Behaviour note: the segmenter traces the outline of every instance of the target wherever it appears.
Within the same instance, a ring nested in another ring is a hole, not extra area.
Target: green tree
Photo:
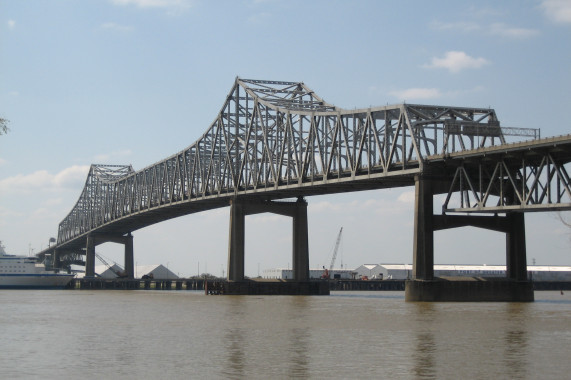
[[[6,134],[9,130],[8,126],[7,125],[9,121],[7,119],[1,118],[0,119],[0,135]]]

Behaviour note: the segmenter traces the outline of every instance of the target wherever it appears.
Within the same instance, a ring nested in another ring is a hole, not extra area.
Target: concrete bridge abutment
[[[106,235],[97,235],[89,234],[87,237],[86,249],[85,274],[86,277],[95,277],[95,247],[98,245],[109,242],[124,244],[124,277],[130,279],[134,278],[134,260],[133,237],[130,233],[124,236]]]
[[[301,197],[295,202],[257,201],[251,201],[236,199],[231,200],[230,205],[230,219],[229,246],[227,279],[230,281],[244,281],[245,277],[244,273],[245,253],[245,216],[250,215],[268,212],[291,217],[293,232],[292,252],[293,276],[295,281],[309,281],[309,275],[308,221],[307,214],[307,202]]]
[[[415,179],[415,207],[413,261],[413,279],[406,281],[405,294],[405,301],[426,301],[430,302],[449,301],[454,302],[477,301],[529,302],[534,300],[532,283],[527,279],[527,272],[524,213],[518,212],[508,213],[504,216],[458,215],[433,215],[433,208],[434,188],[441,184],[432,179],[418,176]],[[459,227],[470,226],[506,233],[506,279],[467,278],[434,278],[434,232],[440,230]]]

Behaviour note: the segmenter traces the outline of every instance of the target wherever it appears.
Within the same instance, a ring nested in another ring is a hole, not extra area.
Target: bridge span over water
[[[125,268],[128,276],[133,278],[133,231],[171,218],[230,205],[228,279],[234,281],[244,280],[244,227],[246,215],[265,212],[282,214],[293,218],[293,270],[296,281],[308,280],[309,264],[306,196],[407,186],[416,187],[413,275],[415,280],[429,281],[433,279],[433,234],[435,230],[469,225],[505,232],[508,279],[526,281],[526,264],[524,211],[571,210],[571,187],[567,168],[571,160],[571,135],[540,139],[539,129],[510,128],[502,127],[494,109],[406,104],[346,110],[327,103],[303,83],[254,80],[237,78],[214,121],[194,144],[172,156],[138,171],[127,165],[92,165],[83,190],[75,206],[59,225],[57,244],[40,254],[53,253],[55,267],[85,259],[86,276],[94,276],[95,246],[105,242],[125,243]],[[434,194],[446,194],[446,200],[436,215],[433,209]],[[508,144],[507,136],[517,136],[526,141]]]

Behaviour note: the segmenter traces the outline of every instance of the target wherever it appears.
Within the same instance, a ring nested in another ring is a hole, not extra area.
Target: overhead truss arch
[[[134,171],[131,166],[92,165],[83,191],[76,205],[59,225],[58,244],[63,244],[104,226],[145,215],[152,215],[148,222],[137,223],[137,228],[159,221],[161,211],[200,201],[262,193],[273,199],[286,197],[292,189],[311,188],[318,192],[333,184],[396,178],[422,173],[428,157],[505,144],[505,138],[495,111],[489,108],[478,108],[401,104],[353,110],[342,109],[326,102],[302,82],[270,81],[237,78],[214,121],[196,142],[180,152],[139,171]],[[174,213],[180,215],[198,210],[199,206]]]

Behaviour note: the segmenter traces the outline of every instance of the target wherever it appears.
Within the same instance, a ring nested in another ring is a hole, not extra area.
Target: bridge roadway
[[[125,244],[125,268],[128,276],[133,277],[133,231],[171,218],[230,205],[230,222],[228,279],[232,281],[244,280],[244,217],[249,214],[271,212],[293,217],[293,267],[295,280],[308,280],[309,264],[306,196],[408,186],[416,187],[415,228],[413,260],[415,281],[433,281],[433,234],[435,230],[470,225],[506,233],[506,254],[509,280],[526,281],[524,211],[571,210],[570,182],[566,167],[571,161],[571,135],[507,144],[505,138],[509,133],[539,135],[535,130],[501,128],[494,110],[486,109],[401,104],[360,110],[343,110],[325,102],[302,83],[248,80],[237,78],[217,118],[200,139],[188,148],[137,173],[128,165],[92,165],[82,193],[75,207],[59,225],[57,244],[39,254],[53,253],[55,267],[64,266],[85,256],[86,275],[94,276],[95,245],[110,241]],[[434,194],[448,194],[441,214],[434,215],[432,203]]]

